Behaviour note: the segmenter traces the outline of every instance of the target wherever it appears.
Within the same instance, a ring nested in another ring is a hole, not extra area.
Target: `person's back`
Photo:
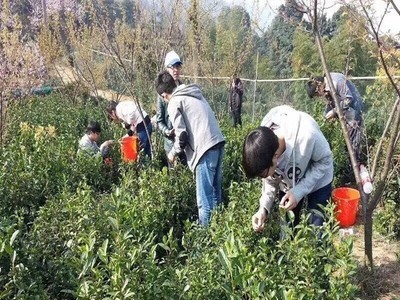
[[[364,100],[358,90],[355,86],[350,80],[346,80],[346,83],[349,90],[352,96],[352,99],[351,106],[355,111],[355,119],[360,122],[362,123],[362,113],[364,110]]]
[[[128,135],[132,136],[135,132],[138,136],[140,143],[140,149],[143,149],[145,155],[150,158],[152,157],[151,148],[151,141],[152,127],[151,120],[145,110],[134,101],[125,101],[119,102],[111,101],[106,109],[109,118],[115,122],[123,122],[123,126],[128,130]]]
[[[182,123],[186,124],[186,128],[188,136],[188,144],[185,149],[189,166],[192,170],[196,166],[197,162],[206,151],[217,144],[224,141],[221,131],[214,113],[208,103],[204,98],[198,86],[194,84],[189,85],[180,85],[172,94],[173,97],[168,106],[168,111],[171,119],[174,124],[178,124]],[[179,135],[181,128],[175,128],[176,134]],[[181,116],[184,120],[180,120]],[[180,114],[175,113],[180,111]],[[177,119],[175,123],[174,118]]]
[[[340,73],[331,72],[330,74],[335,92],[338,98],[341,110],[344,116],[347,128],[348,134],[351,140],[352,146],[358,163],[361,163],[361,151],[360,147],[362,136],[362,129],[363,125],[362,118],[362,113],[364,105],[363,99],[356,88],[353,83]],[[307,82],[306,88],[308,96],[312,98],[315,96],[324,97],[326,101],[325,119],[336,118],[338,115],[331,89],[328,84],[326,77],[315,77]]]
[[[143,118],[142,117],[139,111],[138,105],[133,101],[127,100],[129,101],[123,101],[119,102],[116,108],[116,113],[118,117],[128,124],[134,124],[136,125],[142,122],[143,122],[143,120],[147,115],[147,114],[141,106],[142,115],[143,113]]]
[[[189,168],[195,173],[196,187],[196,201],[197,199],[199,221],[201,225],[207,226],[211,218],[211,213],[216,207],[222,203],[222,167],[225,142],[212,109],[202,95],[201,91],[197,85],[181,86],[177,87],[173,77],[168,72],[164,71],[157,76],[156,83],[156,87],[157,93],[161,96],[169,103],[168,108],[168,112],[176,134],[174,145],[167,156],[170,163],[174,163],[178,154],[184,151],[187,156]]]

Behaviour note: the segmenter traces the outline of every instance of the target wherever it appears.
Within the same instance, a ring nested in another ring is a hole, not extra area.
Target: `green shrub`
[[[399,204],[392,200],[386,199],[382,205],[382,207],[378,208],[374,217],[374,229],[381,234],[393,238],[400,238],[400,216],[398,212],[399,210]]]
[[[115,171],[110,169],[94,158],[75,157],[79,139],[85,130],[87,119],[96,119],[105,116],[98,112],[102,108],[97,105],[93,106],[90,102],[81,105],[67,105],[64,99],[53,95],[45,98],[34,98],[24,103],[14,103],[9,113],[11,120],[7,127],[8,141],[0,150],[0,172],[1,176],[0,189],[0,206],[3,214],[7,215],[21,208],[25,209],[28,215],[35,212],[48,199],[56,195],[65,187],[70,187],[73,192],[81,181],[86,181],[100,191],[109,189],[112,183],[117,181],[118,177]],[[112,134],[105,128],[103,138]],[[115,166],[118,166],[118,159],[115,159]]]
[[[72,104],[54,96],[29,100],[27,106],[17,105],[10,112],[13,118],[7,130],[18,134],[8,136],[8,143],[0,151],[0,193],[1,215],[4,219],[1,224],[0,242],[4,247],[0,254],[1,271],[0,280],[4,285],[0,292],[8,298],[31,299],[257,299],[353,299],[355,288],[351,281],[355,265],[350,255],[352,242],[345,240],[335,244],[338,230],[331,206],[327,212],[329,219],[322,229],[322,238],[318,239],[319,230],[309,226],[305,214],[295,233],[289,227],[285,235],[280,239],[281,215],[276,208],[270,213],[266,230],[262,233],[255,233],[251,226],[251,216],[258,208],[261,186],[260,181],[246,181],[241,170],[241,153],[244,136],[253,124],[234,129],[224,120],[221,126],[227,141],[225,149],[223,191],[226,205],[214,211],[209,228],[197,225],[195,182],[192,172],[180,165],[173,169],[162,168],[160,161],[129,164],[122,163],[117,146],[112,151],[113,164],[111,168],[95,157],[76,156],[77,143],[88,119],[104,120],[101,102],[81,101]],[[121,127],[105,126],[102,137],[118,139],[123,134]],[[8,218],[14,211],[24,218],[15,219]],[[156,149],[163,145],[155,141]]]
[[[258,184],[241,183],[233,185],[229,207],[215,214],[209,230],[188,224],[184,240],[186,261],[176,272],[177,276],[175,280],[180,297],[206,299],[305,299],[353,299],[356,289],[350,280],[356,267],[351,255],[352,243],[345,240],[338,246],[334,241],[338,231],[337,223],[333,215],[333,207],[330,205],[328,212],[329,220],[322,228],[322,238],[318,239],[318,229],[309,226],[305,215],[295,234],[289,227],[284,238],[279,241],[279,214],[275,211],[268,222],[266,232],[260,234],[254,233],[251,227],[251,216],[257,209],[257,197],[260,188]]]

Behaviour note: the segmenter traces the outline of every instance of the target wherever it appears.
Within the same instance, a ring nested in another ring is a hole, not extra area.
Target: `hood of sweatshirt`
[[[181,84],[175,89],[172,95],[175,96],[188,96],[193,97],[200,100],[204,98],[203,97],[200,87],[196,84],[184,85],[186,84]]]

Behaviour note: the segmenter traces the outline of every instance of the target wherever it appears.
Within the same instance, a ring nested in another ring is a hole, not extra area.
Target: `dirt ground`
[[[63,84],[68,84],[80,80],[73,68],[57,65],[54,70],[50,71],[52,76],[57,78],[61,78]],[[101,90],[97,89],[96,91],[92,91],[91,94],[93,96],[99,96],[109,100],[117,100],[119,101],[132,100],[132,96],[118,94],[117,92],[110,90]]]
[[[372,273],[367,270],[364,266],[364,233],[363,226],[357,224],[353,227],[354,231],[353,237],[354,245],[353,252],[354,256],[359,263],[359,267],[357,271],[356,279],[361,290],[360,299],[370,300],[374,299],[387,300],[400,300],[400,257],[397,256],[400,254],[400,242],[391,241],[388,237],[379,236],[376,232],[374,232],[373,241],[373,252],[374,272]]]

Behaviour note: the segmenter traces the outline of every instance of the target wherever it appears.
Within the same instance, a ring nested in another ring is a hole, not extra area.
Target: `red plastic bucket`
[[[332,190],[332,199],[336,205],[335,210],[337,219],[341,227],[347,227],[351,226],[355,223],[356,219],[356,215],[360,198],[360,194],[358,190],[352,188],[344,187],[340,187]]]
[[[121,139],[121,149],[122,159],[126,162],[132,162],[137,161],[138,154],[139,150],[139,141],[137,136],[126,136]]]

